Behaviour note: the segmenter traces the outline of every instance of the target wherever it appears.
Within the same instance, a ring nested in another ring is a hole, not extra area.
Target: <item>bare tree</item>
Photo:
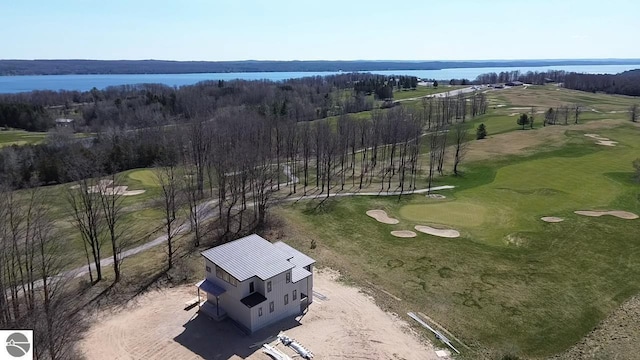
[[[579,104],[575,104],[574,107],[574,123],[577,124],[578,124],[579,120],[579,117],[582,111],[582,106]]]
[[[466,154],[469,142],[468,143],[469,129],[467,125],[463,123],[457,123],[452,126],[452,132],[451,130],[454,146],[454,162],[453,171],[455,176],[459,175],[458,167],[461,162]]]
[[[180,224],[178,223],[177,210],[179,206],[179,180],[175,162],[167,161],[160,167],[156,169],[156,178],[161,191],[164,219],[165,235],[167,243],[167,266],[170,270],[173,265],[173,256],[176,250],[174,240],[180,229]]]
[[[636,104],[634,104],[629,107],[629,111],[630,119],[632,122],[637,122],[638,116],[638,105]]]
[[[93,273],[91,269],[91,265],[90,254],[93,261],[96,273],[95,282],[102,280],[101,263],[101,249],[103,241],[102,234],[104,223],[101,211],[100,190],[100,183],[93,178],[84,178],[77,181],[75,186],[69,188],[67,192],[67,200],[72,212],[72,223],[80,233],[83,240],[83,244],[88,266],[90,281],[94,283]]]
[[[123,204],[124,196],[122,191],[119,191],[116,185],[119,181],[119,176],[114,172],[110,177],[109,182],[102,182],[98,185],[100,190],[96,193],[99,195],[100,205],[102,212],[102,219],[107,230],[112,252],[114,273],[115,277],[114,282],[119,282],[121,277],[120,267],[121,261],[120,254],[125,244],[125,232],[121,223],[124,205]],[[112,188],[107,186],[108,183],[112,184]]]

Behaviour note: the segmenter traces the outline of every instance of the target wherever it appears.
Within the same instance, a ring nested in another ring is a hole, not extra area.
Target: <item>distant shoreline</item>
[[[634,65],[640,63],[640,59],[575,59],[553,60],[528,60],[485,60],[463,61],[251,61],[176,61],[154,60],[0,60],[0,76],[66,75],[130,75],[153,74],[254,73],[293,72],[344,72],[441,70],[447,69],[470,68],[487,68],[502,67],[506,68],[560,66],[593,65]]]

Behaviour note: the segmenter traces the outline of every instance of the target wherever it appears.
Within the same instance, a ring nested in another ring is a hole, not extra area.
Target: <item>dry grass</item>
[[[570,137],[565,136],[567,131],[589,131],[613,129],[619,126],[623,123],[631,123],[620,120],[608,119],[607,120],[595,121],[585,123],[568,125],[558,125],[542,127],[526,130],[518,130],[494,136],[490,136],[482,140],[472,141],[469,146],[465,162],[472,162],[500,157],[516,155],[520,156],[547,151],[551,151],[556,150],[564,146],[570,141]]]

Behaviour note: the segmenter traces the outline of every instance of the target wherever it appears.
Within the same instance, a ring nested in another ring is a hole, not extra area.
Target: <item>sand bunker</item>
[[[145,190],[127,190],[129,186],[113,186],[113,180],[100,180],[98,185],[88,187],[88,193],[97,193],[99,192],[105,195],[109,195],[111,196],[115,195],[130,196],[139,195],[145,192]],[[73,185],[70,189],[78,189],[80,185]]]
[[[550,223],[556,223],[564,221],[564,219],[559,217],[555,217],[549,216],[551,217],[541,217],[541,220]]]
[[[596,143],[597,145],[608,146],[616,146],[617,142],[601,136],[597,134],[584,134],[585,136],[598,140]]]
[[[415,232],[406,230],[401,230],[399,231],[391,231],[391,235],[402,238],[412,238],[417,236],[417,234]]]
[[[446,196],[439,194],[430,194],[426,195],[426,197],[434,199],[445,199],[446,197]]]
[[[440,229],[422,225],[417,225],[416,224],[415,229],[420,232],[436,236],[448,238],[456,238],[460,236],[460,234],[457,230],[449,229]]]
[[[625,211],[621,211],[615,210],[617,211],[574,211],[574,213],[585,216],[595,217],[599,217],[605,215],[609,215],[617,217],[622,219],[626,219],[630,220],[639,218],[639,216],[633,213]]]
[[[375,219],[379,222],[386,224],[398,224],[399,220],[392,218],[390,218],[384,210],[370,210],[366,212],[366,216],[367,215]]]

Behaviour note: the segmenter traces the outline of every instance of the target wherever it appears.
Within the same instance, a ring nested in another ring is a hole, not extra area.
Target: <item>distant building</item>
[[[66,128],[70,127],[73,128],[74,126],[75,120],[73,119],[63,118],[55,119],[56,127],[61,128]]]
[[[207,300],[200,305],[200,311],[217,320],[221,320],[228,316],[248,334],[266,326],[288,317],[301,314],[312,301],[313,285],[313,268],[314,260],[282,242],[271,243],[258,235],[254,234],[207,250],[201,253],[205,259],[206,278],[197,284],[198,290],[207,293]]]
[[[524,83],[520,81],[510,81],[512,82],[508,82],[504,85],[512,87],[517,86],[522,86]]]

